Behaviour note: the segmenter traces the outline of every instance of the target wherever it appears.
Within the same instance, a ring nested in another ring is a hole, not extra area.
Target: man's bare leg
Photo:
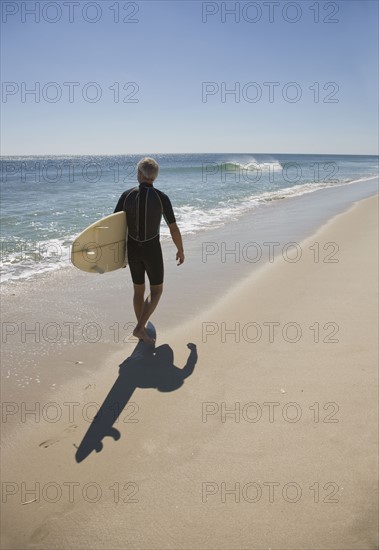
[[[145,284],[134,284],[134,289],[133,304],[136,317],[138,322],[139,319],[142,313],[143,306],[144,302]]]
[[[154,340],[148,335],[146,331],[145,326],[148,320],[156,308],[159,302],[163,289],[163,284],[159,285],[150,285],[150,295],[148,296],[143,304],[142,311],[138,321],[137,325],[132,334],[142,340],[146,343],[150,344],[154,344]]]

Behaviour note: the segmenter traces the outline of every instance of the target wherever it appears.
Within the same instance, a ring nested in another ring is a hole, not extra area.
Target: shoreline
[[[375,346],[377,342],[376,296],[377,264],[372,250],[377,246],[377,196],[356,203],[345,212],[329,220],[303,243],[305,249],[313,240],[339,243],[339,263],[314,262],[308,255],[303,262],[268,263],[235,286],[209,310],[201,309],[182,326],[158,331],[158,345],[163,355],[168,341],[175,357],[163,356],[181,369],[189,357],[188,340],[197,344],[198,359],[183,388],[154,390],[142,363],[137,365],[144,375],[130,401],[127,415],[115,426],[122,439],[103,438],[104,447],[98,454],[94,451],[77,465],[73,455],[82,441],[94,409],[89,408],[84,419],[84,405],[102,402],[117,376],[117,367],[131,352],[134,345],[112,351],[99,370],[86,369],[87,385],[82,377],[57,389],[56,403],[79,402],[78,414],[51,423],[42,418],[40,423],[23,427],[4,440],[3,453],[4,480],[17,484],[18,492],[3,505],[4,549],[29,548],[189,548],[261,548],[266,546],[293,549],[372,549],[375,542],[375,499],[370,471],[375,472],[376,387]],[[96,483],[103,489],[103,498],[95,505],[83,498],[62,498],[52,504],[44,498],[26,505],[21,502],[20,484],[54,483],[60,486],[73,481],[79,484]],[[297,505],[292,493],[271,502],[265,497],[253,505],[241,492],[239,504],[232,495],[220,501],[223,482],[230,488],[255,482],[262,490],[274,481],[281,487],[290,482],[301,488],[303,496]],[[304,334],[297,342],[292,330],[272,342],[263,337],[253,345],[250,331],[237,342],[232,330],[222,341],[222,323],[234,330],[238,321],[243,326],[255,321],[263,328],[265,322],[298,323]],[[138,502],[122,506],[111,501],[109,487],[126,481],[138,488]],[[233,411],[237,402],[248,416],[255,413],[242,407],[254,401],[265,413],[257,423],[241,413],[240,422],[233,421],[233,413],[225,413],[224,423],[219,414],[223,402]],[[287,420],[282,411],[290,403],[296,403],[303,413],[299,422],[292,422],[297,408],[288,409]],[[279,416],[271,423],[266,402],[278,403]],[[316,483],[322,493],[317,505],[310,496]],[[335,326],[325,328],[326,323],[338,323],[338,344],[324,340],[335,337]],[[319,323],[319,343],[315,344],[315,323]],[[324,500],[331,494],[338,496],[338,502]],[[204,342],[204,322],[208,332]],[[138,422],[130,421],[136,413]]]
[[[264,201],[237,214],[237,218],[232,216],[228,221],[221,221],[219,225],[208,227],[188,233],[183,234],[184,239],[190,241],[208,234],[213,235],[226,230],[230,226],[240,221],[243,224],[253,216],[259,213],[267,207],[274,207],[284,199],[286,201],[294,201],[309,197],[311,199],[313,194],[326,193],[331,192],[333,196],[334,190],[351,186],[368,185],[367,189],[373,191],[375,182],[379,182],[378,176],[369,176],[348,182],[340,183],[330,187],[321,187],[311,191],[306,191],[302,194],[291,196],[291,195],[282,197],[268,201]],[[7,279],[0,282],[0,291],[6,295],[19,288],[20,285],[37,283],[40,279],[48,281],[58,272],[62,271],[67,274],[73,268],[69,260],[61,266],[56,268],[49,268],[44,271],[29,274],[27,277],[22,277],[15,279]],[[64,245],[58,244],[62,248],[60,252],[64,251],[62,255],[69,258],[71,244]],[[167,234],[161,237],[162,245],[165,247],[172,241]],[[356,200],[365,196],[365,192],[360,193],[359,190],[356,196]],[[336,215],[338,211],[333,213]],[[257,200],[260,200],[258,195]]]
[[[131,350],[137,341],[131,334],[135,321],[131,302],[132,286],[128,269],[100,276],[80,272],[72,267],[55,272],[49,277],[25,282],[15,293],[4,294],[2,298],[3,321],[2,378],[3,393],[11,400],[26,401],[30,390],[40,392],[44,397],[57,392],[67,381],[98,372],[98,365],[110,354]],[[152,320],[161,334],[186,324],[219,301],[233,289],[254,274],[284,259],[296,266],[298,256],[300,263],[311,257],[320,261],[332,261],[338,250],[329,243],[312,243],[311,249],[300,245],[337,216],[360,202],[352,201],[357,196],[362,197],[362,187],[351,187],[346,195],[346,188],[314,191],[312,204],[306,195],[256,209],[253,215],[246,215],[222,228],[204,231],[205,242],[196,235],[186,241],[186,263],[182,266],[176,267],[173,243],[162,242],[165,261],[165,289],[159,307]],[[364,192],[369,196],[376,187],[376,180]],[[301,209],[312,205],[313,218]],[[38,320],[33,314],[39,310]],[[256,256],[259,260],[251,262]]]

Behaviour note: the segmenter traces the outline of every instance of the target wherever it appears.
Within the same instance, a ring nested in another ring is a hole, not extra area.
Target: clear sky
[[[378,154],[378,2],[373,0],[252,2],[152,1],[131,2],[100,0],[96,2],[74,0],[10,2],[2,0],[2,127],[2,155],[169,153],[196,152]],[[36,94],[25,93],[34,87]],[[234,89],[234,94],[224,92]]]

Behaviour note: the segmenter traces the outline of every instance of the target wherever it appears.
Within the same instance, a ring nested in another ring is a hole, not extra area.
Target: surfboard
[[[83,271],[91,273],[102,273],[114,271],[127,265],[127,253],[126,249],[127,233],[127,222],[126,213],[123,211],[108,216],[94,223],[85,229],[73,242],[71,252],[71,261],[74,266]]]

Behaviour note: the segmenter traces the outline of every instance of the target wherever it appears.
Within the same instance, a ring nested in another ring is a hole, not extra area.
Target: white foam
[[[239,162],[231,161],[225,162],[221,164],[221,168],[225,170],[231,170],[235,169],[243,171],[260,171],[264,172],[269,171],[282,170],[282,166],[280,162],[275,159],[270,160],[260,163],[255,158],[251,158],[249,161],[244,164]]]
[[[200,207],[202,199],[197,199],[198,206],[187,205],[175,208],[177,220],[183,235],[196,233],[196,232],[219,227],[262,204],[277,200],[308,194],[327,187],[337,187],[376,179],[378,176],[368,176],[352,180],[344,180],[337,183],[307,183],[258,194],[256,193],[239,200],[232,199],[221,202],[214,208],[204,209]],[[71,245],[77,235],[69,235],[62,239],[53,239],[29,244],[28,249],[21,250],[24,241],[15,239],[9,245],[8,252],[2,254],[0,266],[2,271],[1,283],[26,279],[62,268],[70,265]],[[164,222],[161,227],[161,233],[162,239],[168,239],[170,235],[167,227]],[[16,248],[12,251],[11,246]]]
[[[70,265],[71,247],[71,243],[75,237],[71,236],[60,240],[55,239],[30,243],[20,239],[9,242],[2,241],[2,251],[0,264],[1,270],[1,284],[13,280],[28,279],[33,276],[53,271],[60,268]]]

